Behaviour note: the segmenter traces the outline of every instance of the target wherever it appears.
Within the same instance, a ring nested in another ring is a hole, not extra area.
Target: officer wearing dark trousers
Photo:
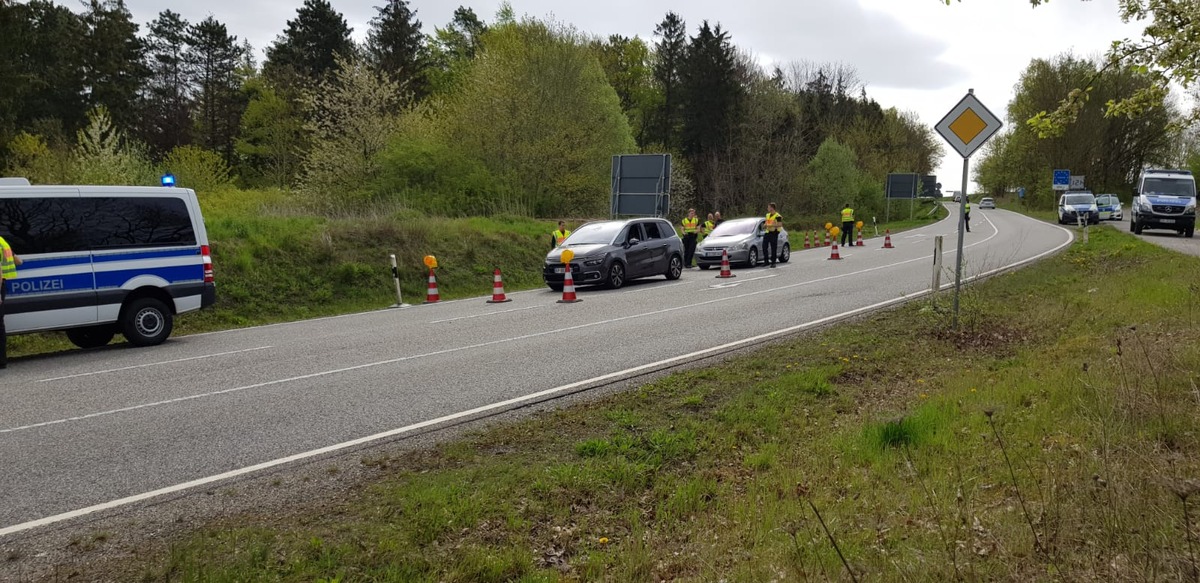
[[[689,209],[687,217],[682,220],[682,225],[684,252],[684,268],[690,268],[694,265],[692,263],[697,243],[697,238],[700,225],[699,218],[696,216],[695,209]]]
[[[854,218],[854,212],[849,203],[846,203],[841,213],[841,244],[843,247],[853,245],[853,231],[855,223]]]
[[[768,263],[770,268],[775,268],[778,251],[778,239],[779,233],[782,228],[782,218],[780,214],[776,212],[776,205],[772,201],[768,206],[764,228],[763,246],[764,258]]]
[[[6,293],[8,281],[16,278],[16,267],[23,262],[14,255],[12,249],[4,238],[0,236],[0,369],[7,368],[7,341],[4,323],[4,316],[6,308]]]
[[[970,232],[970,211],[971,209],[969,199],[965,200],[965,211],[964,218],[965,228],[966,232]]]

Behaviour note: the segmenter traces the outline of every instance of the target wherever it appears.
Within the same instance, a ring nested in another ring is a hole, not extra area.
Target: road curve
[[[791,262],[778,269],[739,269],[734,279],[715,279],[716,271],[687,270],[677,283],[657,278],[618,290],[580,290],[581,304],[558,304],[559,294],[541,290],[509,294],[512,303],[488,304],[481,298],[176,338],[156,348],[140,349],[117,347],[16,360],[0,377],[6,407],[0,408],[0,453],[7,469],[0,477],[0,537],[14,536],[67,519],[363,443],[402,438],[414,429],[589,387],[768,339],[855,313],[890,305],[923,293],[930,287],[934,235],[945,234],[945,286],[953,282],[956,215],[950,219],[893,237],[894,249],[881,249],[881,240],[842,250],[842,261],[830,261],[828,248],[794,251]],[[1000,209],[975,212],[964,252],[966,276],[978,275],[1027,262],[1065,247],[1073,236],[1065,229]]]

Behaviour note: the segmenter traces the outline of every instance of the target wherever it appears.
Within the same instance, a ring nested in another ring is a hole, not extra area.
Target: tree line
[[[388,0],[378,7],[363,44],[353,42],[347,20],[326,0],[305,0],[258,64],[252,47],[213,16],[194,23],[167,9],[141,27],[121,0],[88,0],[79,14],[50,0],[0,1],[0,44],[9,58],[0,63],[0,160],[7,171],[39,182],[151,183],[162,170],[175,173],[180,185],[202,189],[229,186],[290,188],[298,199],[326,212],[355,212],[373,204],[403,205],[432,214],[607,215],[610,157],[620,153],[667,152],[674,154],[674,207],[756,213],[770,199],[795,215],[829,213],[847,201],[869,211],[882,205],[882,183],[887,172],[931,172],[941,155],[936,138],[916,117],[876,103],[850,65],[795,62],[766,69],[721,26],[704,21],[691,28],[677,13],[667,13],[650,38],[590,35],[562,22],[518,16],[505,4],[489,23],[468,8],[458,7],[450,21],[427,35],[407,0]]]

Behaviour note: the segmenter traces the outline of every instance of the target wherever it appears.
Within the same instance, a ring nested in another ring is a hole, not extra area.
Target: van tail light
[[[209,245],[201,245],[201,251],[203,267],[203,279],[204,283],[213,283],[214,279],[213,264]]]

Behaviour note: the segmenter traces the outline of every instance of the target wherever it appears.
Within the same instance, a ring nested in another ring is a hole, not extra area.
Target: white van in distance
[[[9,334],[63,330],[75,345],[85,348],[103,346],[119,332],[134,346],[159,345],[172,333],[174,316],[215,304],[215,287],[209,243],[196,194],[191,189],[152,187],[70,186],[31,186],[25,179],[4,179],[0,184],[0,234],[23,261],[14,280],[6,280],[5,322]]]

